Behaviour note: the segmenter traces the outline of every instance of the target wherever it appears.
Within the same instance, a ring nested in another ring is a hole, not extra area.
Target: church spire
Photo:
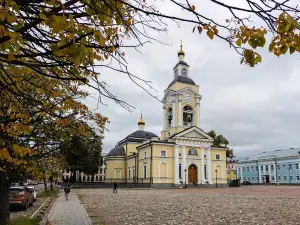
[[[180,50],[178,51],[178,55],[179,61],[184,61],[184,58],[185,54],[183,50],[182,49],[182,40],[179,42],[181,42],[180,46]]]
[[[142,130],[144,130],[145,122],[142,115],[142,111],[141,113],[141,116],[138,122],[138,130],[144,131]]]

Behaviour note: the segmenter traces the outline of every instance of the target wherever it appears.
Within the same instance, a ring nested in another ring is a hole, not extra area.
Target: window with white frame
[[[251,170],[252,171],[254,171],[254,167],[252,165]]]
[[[266,166],[266,170],[267,172],[269,168],[267,164]]]
[[[242,167],[242,171],[245,172],[245,167]]]
[[[130,177],[131,173],[130,175],[130,168],[128,171],[128,178],[131,179],[131,175]]]
[[[216,160],[220,160],[220,155],[216,155]]]
[[[295,165],[296,170],[297,169],[299,169],[299,164],[297,162]]]
[[[252,177],[252,181],[254,181],[254,177]]]
[[[297,175],[296,178],[297,181],[299,181],[299,175]]]
[[[161,151],[161,156],[165,157],[166,155],[166,151]]]
[[[259,179],[259,177],[256,177],[257,182]]]
[[[272,164],[271,166],[271,170],[273,171],[274,170],[274,166]]]
[[[250,181],[250,177],[247,177],[248,181]]]
[[[284,178],[285,181],[287,179],[285,175]]]
[[[263,166],[261,166],[261,171],[263,171]]]
[[[280,165],[277,165],[277,170],[280,170]]]
[[[271,178],[274,182],[274,176],[271,176]]]
[[[144,152],[144,158],[147,158],[147,152]]]
[[[293,180],[293,176],[291,174],[290,176],[290,180],[292,181]]]
[[[278,181],[280,181],[280,178],[282,177],[278,176]]]
[[[144,178],[146,178],[147,174],[147,166],[145,164],[144,169]]]
[[[247,172],[249,172],[249,167],[247,167]]]
[[[292,170],[292,164],[289,164],[289,170]]]

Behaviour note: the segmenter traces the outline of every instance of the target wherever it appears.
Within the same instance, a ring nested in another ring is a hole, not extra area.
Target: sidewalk
[[[64,195],[64,193],[61,189],[60,194],[60,195],[57,199],[49,213],[49,214],[47,218],[51,225],[92,225],[91,219],[89,217],[83,205],[80,201],[75,193],[71,191],[69,195],[69,199],[70,200],[66,201]]]

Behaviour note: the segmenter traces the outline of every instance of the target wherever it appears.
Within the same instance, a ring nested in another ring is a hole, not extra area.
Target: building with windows
[[[193,183],[207,185],[215,183],[222,184],[227,184],[226,159],[226,147],[214,147],[212,138],[205,133],[200,127],[200,101],[202,97],[199,93],[199,87],[190,77],[189,65],[184,60],[185,54],[182,49],[182,44],[178,56],[179,60],[173,69],[173,79],[164,92],[164,96],[162,100],[163,115],[163,126],[160,137],[153,133],[145,130],[145,122],[142,116],[138,122],[138,130],[130,134],[125,138],[117,143],[115,147],[111,149],[106,157],[107,173],[106,183],[116,182],[135,185],[148,184],[151,186],[175,186],[181,184],[191,184]]]
[[[98,172],[94,174],[94,180],[93,182],[105,182],[106,176],[105,155],[106,157],[107,153],[101,153],[102,158],[103,156],[104,161],[103,165],[100,166]],[[82,172],[81,173],[77,172],[76,177],[76,182],[92,182],[92,176],[93,175],[89,175]],[[64,169],[60,171],[61,177],[60,181],[61,180],[69,180],[71,177],[71,172],[68,168],[64,168]]]
[[[300,184],[300,179],[299,181],[300,173],[299,165],[300,163],[300,148],[289,148],[291,149],[273,150],[275,151],[264,152],[244,159],[237,162],[237,172],[238,176],[241,180],[241,182],[245,181],[249,181],[252,183],[271,183],[294,184]]]
[[[237,179],[236,172],[237,172],[236,161],[234,159],[228,158],[227,161],[227,181],[228,183]]]

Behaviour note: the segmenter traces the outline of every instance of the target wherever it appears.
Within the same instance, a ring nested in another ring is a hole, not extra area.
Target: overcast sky
[[[172,69],[178,61],[177,54],[179,48],[180,40],[183,40],[183,49],[186,55],[185,60],[190,66],[190,76],[200,88],[201,99],[201,128],[206,131],[213,129],[222,134],[229,140],[230,144],[238,158],[249,156],[259,152],[283,148],[300,147],[299,131],[300,123],[299,117],[300,113],[300,73],[299,54],[277,58],[266,51],[261,51],[264,63],[254,68],[239,64],[241,58],[224,41],[216,39],[212,41],[204,34],[192,33],[192,25],[181,23],[180,27],[168,20],[168,33],[151,33],[157,40],[170,44],[165,45],[154,42],[139,48],[140,53],[132,49],[125,49],[129,70],[136,75],[147,80],[151,80],[158,92],[151,92],[162,99],[164,90],[174,78]],[[100,105],[100,112],[109,118],[110,123],[107,127],[109,131],[105,132],[103,151],[108,152],[117,142],[136,130],[141,110],[146,123],[145,129],[159,135],[162,128],[162,104],[133,83],[125,75],[102,69],[100,73],[100,79],[106,82],[109,86],[109,90],[121,99],[136,108],[130,113],[109,99],[102,99],[108,106]],[[229,15],[227,11],[203,1],[201,5],[195,7],[220,21],[225,20]],[[175,15],[182,15],[182,11],[167,1],[162,5],[160,5],[160,9],[167,13]],[[85,101],[90,108],[96,108],[97,100],[90,98]]]

